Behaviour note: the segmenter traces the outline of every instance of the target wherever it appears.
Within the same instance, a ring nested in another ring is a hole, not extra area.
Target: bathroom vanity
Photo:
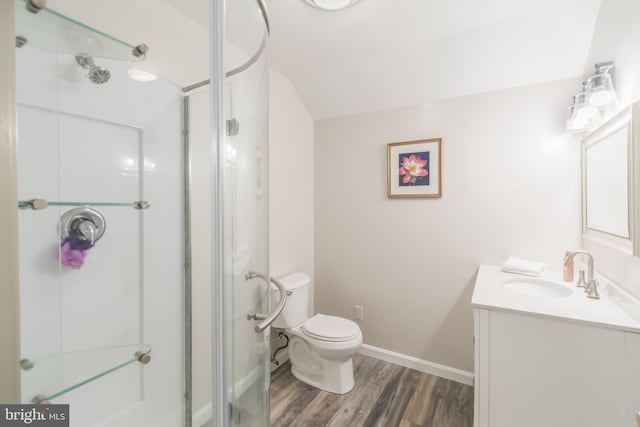
[[[637,301],[600,278],[600,301],[587,298],[583,289],[562,281],[559,273],[547,273],[542,277],[536,278],[501,272],[499,266],[481,266],[476,280],[472,303],[474,310],[475,336],[475,403],[474,427],[636,427],[636,414],[640,409],[640,326]]]

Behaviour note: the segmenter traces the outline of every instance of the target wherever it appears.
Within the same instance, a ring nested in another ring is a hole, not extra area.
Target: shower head
[[[88,77],[93,83],[98,84],[104,84],[109,80],[111,76],[110,71],[106,68],[100,66],[91,68],[89,72]]]
[[[87,76],[93,83],[98,84],[104,84],[109,80],[111,76],[110,72],[106,67],[96,66],[93,57],[86,53],[80,53],[76,55],[76,62],[84,69],[88,70],[88,74]]]

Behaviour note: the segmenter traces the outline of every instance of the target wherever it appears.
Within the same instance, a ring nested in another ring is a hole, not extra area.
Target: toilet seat
[[[343,342],[352,340],[361,334],[359,326],[353,321],[339,317],[320,314],[316,314],[315,316],[307,320],[301,327],[303,333],[312,338],[323,341],[332,342]]]

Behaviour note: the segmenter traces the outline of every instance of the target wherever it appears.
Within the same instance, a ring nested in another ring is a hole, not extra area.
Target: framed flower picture
[[[401,142],[387,144],[387,198],[441,198],[441,138]]]

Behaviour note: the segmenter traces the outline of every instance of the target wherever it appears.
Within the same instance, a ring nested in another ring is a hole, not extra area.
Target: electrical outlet
[[[357,305],[355,306],[354,307],[354,316],[355,320],[363,320],[364,318],[364,311],[363,306],[359,306]]]

